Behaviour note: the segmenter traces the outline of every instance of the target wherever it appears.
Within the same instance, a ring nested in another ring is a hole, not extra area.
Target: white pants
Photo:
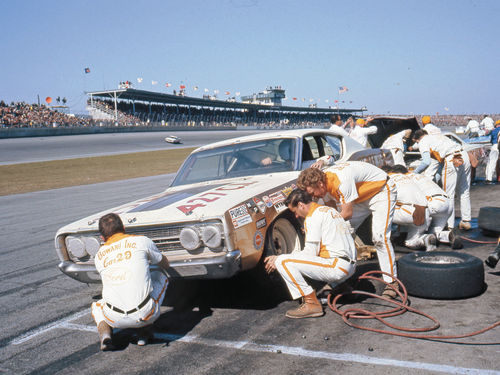
[[[431,160],[429,166],[424,170],[423,174],[429,177],[433,180],[436,181],[436,179],[435,177],[437,172],[438,172],[440,164],[436,159],[431,158]]]
[[[498,159],[499,155],[498,144],[493,144],[490,150],[488,162],[486,168],[485,174],[486,176],[486,180],[491,181],[493,181],[493,177],[495,172]]]
[[[390,238],[396,200],[396,185],[389,180],[381,191],[369,200],[359,203],[355,203],[353,207],[353,216],[349,221],[352,227],[357,229],[368,216],[372,213],[372,240],[377,251],[377,255],[381,271],[397,277],[396,261],[393,247]],[[391,277],[384,275],[383,278],[386,282],[393,282]]]
[[[399,148],[397,149],[390,149],[392,155],[394,160],[394,164],[406,166],[404,159],[404,154]]]
[[[103,299],[93,303],[91,309],[92,315],[97,325],[104,320],[110,326],[114,328],[138,328],[150,325],[160,317],[160,307],[164,299],[168,283],[168,279],[164,272],[157,270],[151,272],[151,280],[153,288],[149,302],[137,311],[127,315],[115,311],[108,307],[105,300]]]
[[[450,229],[454,228],[455,214],[454,204],[455,192],[457,189],[460,200],[461,218],[464,221],[471,221],[471,215],[470,193],[471,173],[471,167],[467,151],[461,153],[464,162],[460,167],[456,168],[452,162],[453,156],[451,155],[445,159],[442,174],[442,185],[452,204],[452,213],[448,219],[448,226]]]
[[[443,231],[444,226],[445,227],[448,220],[453,211],[453,203],[449,198],[441,196],[436,196],[432,197],[428,197],[428,207],[432,221],[429,230],[430,233],[434,233],[436,235],[440,242],[449,243],[449,236],[450,230]]]
[[[304,277],[308,277],[312,279],[332,283],[332,282],[339,283],[353,275],[355,269],[355,265],[343,259],[337,258],[322,258],[317,256],[313,256],[300,252],[292,254],[287,254],[279,255],[276,260],[276,267],[282,278],[284,279],[293,299],[305,296],[314,292],[313,288],[305,281]]]
[[[405,246],[412,249],[421,249],[425,246],[424,242],[425,234],[431,222],[431,218],[428,209],[425,210],[425,221],[423,225],[418,226],[413,223],[413,215],[415,207],[411,205],[396,205],[395,210],[394,216],[393,223],[404,226],[407,230],[407,237],[405,241]]]

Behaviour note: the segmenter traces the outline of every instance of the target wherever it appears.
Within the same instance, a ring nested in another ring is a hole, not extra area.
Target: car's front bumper
[[[239,250],[235,250],[218,256],[200,259],[187,259],[180,261],[174,261],[170,262],[170,266],[167,270],[167,273],[170,278],[188,278],[209,279],[228,278],[239,272],[241,265],[241,254]],[[100,276],[93,265],[87,264],[79,264],[69,261],[62,261],[58,266],[63,273],[83,283],[97,283],[101,282]]]

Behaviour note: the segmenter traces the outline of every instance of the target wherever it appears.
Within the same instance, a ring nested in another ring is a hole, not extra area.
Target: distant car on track
[[[165,141],[168,143],[176,144],[180,144],[182,139],[174,135],[170,135],[165,138]]]
[[[392,162],[392,155],[379,149],[366,148],[341,131],[310,128],[275,132],[265,132],[206,145],[195,150],[187,157],[169,188],[158,194],[100,212],[65,226],[56,233],[55,242],[61,271],[74,279],[87,283],[100,281],[93,259],[101,243],[98,231],[98,220],[104,214],[114,212],[120,215],[129,234],[146,235],[154,241],[162,253],[168,257],[171,267],[167,270],[170,278],[228,278],[240,271],[254,268],[264,256],[291,252],[301,247],[304,239],[301,224],[283,203],[294,187],[300,171],[319,157],[328,156],[339,162],[350,160],[366,161],[379,166]]]

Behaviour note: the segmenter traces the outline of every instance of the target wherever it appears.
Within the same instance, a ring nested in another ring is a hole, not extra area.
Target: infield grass
[[[40,162],[26,163],[0,166],[0,196],[52,189],[73,186],[90,184],[171,173],[176,172],[183,161],[194,148],[185,148],[181,149],[144,152],[126,154]]]

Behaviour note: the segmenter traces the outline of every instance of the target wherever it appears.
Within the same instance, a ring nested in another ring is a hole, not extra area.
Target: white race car
[[[392,163],[392,156],[377,149],[365,148],[339,130],[311,129],[265,132],[203,146],[193,151],[183,163],[170,187],[155,195],[100,212],[65,226],[57,231],[55,238],[56,249],[60,262],[59,267],[65,274],[84,283],[99,282],[101,278],[95,269],[93,259],[101,243],[98,231],[98,219],[105,214],[113,211],[121,216],[128,234],[148,235],[168,258],[171,266],[168,271],[169,277],[196,278],[228,278],[240,271],[255,267],[264,255],[288,253],[301,246],[303,239],[301,225],[284,204],[286,197],[295,187],[295,183],[301,170],[320,157],[326,157],[335,161],[362,160],[379,166],[385,163]]]
[[[165,140],[167,143],[180,144],[182,139],[174,135],[170,135],[165,138]]]

